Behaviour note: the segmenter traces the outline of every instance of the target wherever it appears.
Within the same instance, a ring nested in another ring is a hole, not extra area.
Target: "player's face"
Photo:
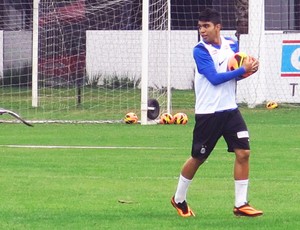
[[[205,43],[218,44],[219,42],[219,37],[221,25],[220,24],[216,24],[216,25],[211,22],[202,21],[198,21],[198,29],[199,33],[204,41]]]

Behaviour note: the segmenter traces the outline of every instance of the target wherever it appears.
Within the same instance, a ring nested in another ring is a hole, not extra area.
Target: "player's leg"
[[[192,180],[197,171],[199,167],[205,160],[206,159],[200,159],[192,157],[190,157],[184,164],[181,171],[181,175],[187,179],[190,180]]]
[[[235,190],[235,207],[239,207],[247,203],[248,202],[247,198],[249,179],[249,162],[250,150],[239,149],[235,149],[235,154],[236,156],[234,166],[234,170]]]
[[[249,175],[249,164],[250,150],[246,149],[235,149],[234,151],[236,156],[235,160],[234,171],[234,179],[237,180],[244,180],[248,179]]]
[[[186,201],[186,197],[188,189],[189,186],[192,181],[193,178],[199,167],[205,160],[200,160],[196,158],[190,157],[184,164],[180,174],[176,191],[174,196],[172,197],[171,202],[174,207],[177,211],[180,216],[186,217],[195,216],[194,212],[191,209],[188,205]]]
[[[177,187],[175,194],[171,201],[172,205],[177,209],[179,215],[186,217],[187,216],[193,216],[194,214],[191,210],[187,204],[186,199],[188,188],[192,180],[200,165],[207,159],[217,142],[221,135],[221,131],[220,126],[216,120],[215,115],[196,115],[196,122],[193,134],[193,138],[192,155],[184,164],[180,175]]]
[[[228,145],[228,152],[235,152],[234,174],[235,188],[235,201],[234,214],[240,216],[252,216],[250,217],[258,216],[263,214],[263,212],[255,209],[249,205],[247,197],[248,196],[249,174],[249,159],[250,155],[249,136],[248,132],[247,127],[239,111],[237,110],[231,112],[230,119],[227,124],[224,130],[224,137]]]
[[[248,199],[249,174],[249,164],[250,150],[239,149],[235,149],[235,154],[236,156],[234,168],[235,190],[235,206],[233,210],[233,213],[237,216],[243,216],[254,217],[259,216],[263,214],[263,212],[254,208],[249,204]]]
[[[192,180],[200,165],[205,161],[204,159],[200,160],[196,158],[190,157],[184,164],[179,177],[177,188],[174,199],[176,203],[180,203],[186,200],[186,196],[188,188]]]

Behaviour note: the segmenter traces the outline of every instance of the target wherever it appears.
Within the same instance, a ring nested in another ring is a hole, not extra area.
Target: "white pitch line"
[[[141,146],[69,146],[49,145],[0,145],[0,147],[15,148],[23,148],[50,149],[127,149],[146,150],[163,150],[188,149],[188,146],[187,148],[181,147],[161,147]],[[295,147],[297,148],[289,148],[290,150],[299,151],[300,149],[300,148]],[[218,150],[221,148],[216,148],[213,150]]]
[[[181,149],[183,148],[173,147],[152,147],[132,146],[70,146],[46,145],[0,145],[0,147],[15,148],[27,148],[46,149],[130,149],[145,150],[157,150],[161,149],[162,150],[166,150]]]

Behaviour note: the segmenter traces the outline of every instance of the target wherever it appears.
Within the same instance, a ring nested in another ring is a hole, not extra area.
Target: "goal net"
[[[148,43],[143,40],[143,0],[74,0],[62,1],[54,0],[16,1],[4,0],[0,5],[0,90],[1,107],[18,112],[28,119],[36,121],[95,122],[110,122],[121,121],[127,112],[134,112],[141,117],[141,99],[144,93],[148,99],[156,99],[159,103],[161,112],[185,112],[192,115],[194,108],[194,64],[191,51],[200,39],[197,30],[198,13],[205,7],[216,8],[221,14],[223,27],[222,35],[231,36],[240,40],[240,50],[260,59],[261,66],[259,71],[248,79],[238,82],[237,101],[253,107],[272,100],[282,104],[295,105],[300,103],[300,66],[299,61],[300,1],[252,0],[206,0],[202,1],[156,0],[149,1]],[[147,43],[147,90],[143,92],[141,84],[143,78],[143,45]]]
[[[300,33],[300,0],[286,1],[260,0],[258,1],[250,0],[248,5],[246,0],[237,0],[237,17],[239,28],[241,32],[239,37],[240,43],[240,49],[253,56],[258,58],[260,62],[260,70],[250,78],[240,82],[238,85],[238,99],[240,103],[246,103],[250,108],[269,101],[277,101],[281,106],[286,105],[298,105],[300,101],[300,93],[299,89],[300,79],[300,41],[299,37]],[[246,17],[250,18],[247,23]],[[244,14],[248,11],[248,15]]]
[[[142,1],[111,0],[107,1],[89,0],[58,1],[54,0],[40,0],[23,4],[6,1],[2,7],[4,12],[9,10],[4,19],[9,18],[8,23],[4,25],[3,48],[5,57],[4,62],[4,75],[2,83],[2,101],[8,101],[4,106],[17,111],[29,118],[48,121],[55,120],[120,121],[127,112],[134,112],[140,116],[141,102],[142,56]],[[149,52],[148,68],[149,73],[146,93],[148,98],[157,100],[160,106],[160,112],[167,111],[168,41],[168,1],[160,0],[149,3],[149,43],[147,48]],[[36,53],[37,67],[33,63],[31,52]],[[14,17],[21,21],[15,26],[13,22]],[[33,16],[38,13],[37,19]],[[31,49],[36,45],[37,49]],[[27,49],[26,54],[22,54]]]

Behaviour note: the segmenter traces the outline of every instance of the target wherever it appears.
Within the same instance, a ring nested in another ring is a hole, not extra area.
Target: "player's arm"
[[[246,73],[246,72],[243,66],[235,70],[221,73],[217,73],[216,69],[215,68],[207,67],[208,68],[204,68],[200,73],[204,75],[209,81],[211,84],[215,85],[215,86],[239,77]]]
[[[237,78],[242,75],[246,73],[246,69],[243,66],[233,71],[230,71],[222,73],[218,73],[215,68],[214,63],[210,55],[204,47],[198,46],[194,50],[193,54],[196,64],[198,72],[206,77],[210,83],[214,85],[218,85],[233,79]]]

